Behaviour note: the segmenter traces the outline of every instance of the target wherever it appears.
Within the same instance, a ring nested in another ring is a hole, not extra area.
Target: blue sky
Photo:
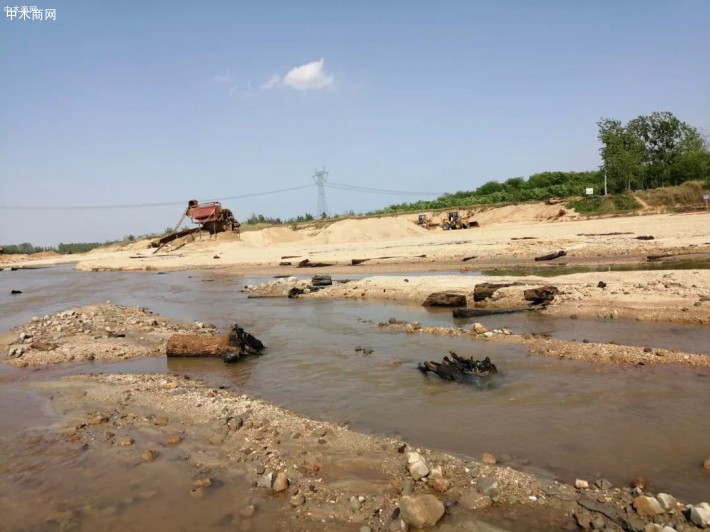
[[[0,207],[139,204],[237,196],[310,184],[315,167],[326,166],[333,182],[384,189],[435,193],[474,189],[485,182],[550,170],[589,170],[599,166],[596,124],[600,117],[629,118],[667,109],[694,126],[710,130],[710,0],[484,2],[462,1],[136,2],[49,0],[37,7],[56,9],[57,20],[19,21],[0,13]],[[118,238],[160,230],[177,222],[182,205],[150,208],[36,211],[0,210],[0,243],[29,241],[37,245]],[[317,211],[315,187],[285,193],[222,201],[243,220],[253,213],[283,217]],[[327,189],[330,212],[365,211],[422,196],[372,194]]]

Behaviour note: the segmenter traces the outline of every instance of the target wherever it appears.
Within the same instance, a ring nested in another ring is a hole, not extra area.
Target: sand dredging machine
[[[150,244],[157,248],[153,253],[157,253],[165,244],[186,236],[203,231],[207,231],[212,235],[217,233],[230,231],[239,234],[241,224],[236,219],[231,210],[225,208],[218,202],[199,203],[198,201],[193,199],[188,202],[188,206],[181,216],[171,233]],[[186,229],[178,231],[179,228],[185,218],[189,218],[199,226]]]

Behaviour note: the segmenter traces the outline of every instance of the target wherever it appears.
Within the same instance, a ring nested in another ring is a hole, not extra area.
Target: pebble
[[[128,437],[124,437],[118,441],[118,445],[123,446],[130,446],[134,444],[135,442],[134,438]]]
[[[418,496],[403,496],[399,505],[401,518],[407,524],[419,528],[435,526],[444,514],[445,508],[442,502],[437,499],[434,495],[427,494]]]
[[[284,472],[279,472],[276,477],[273,483],[272,488],[274,492],[279,492],[283,491],[287,489],[289,485],[289,480],[287,476]]]
[[[303,493],[298,493],[290,498],[290,504],[295,507],[301,506],[305,504],[306,500],[305,495],[301,494]]]
[[[480,477],[477,481],[477,486],[479,491],[484,495],[488,496],[492,498],[498,495],[499,489],[499,483],[495,478],[491,477]]]
[[[348,506],[351,511],[356,512],[360,510],[361,508],[361,502],[358,497],[354,496],[350,497]]]
[[[449,488],[451,483],[449,480],[442,478],[435,478],[431,481],[431,485],[434,490],[441,493],[446,492]]]
[[[182,442],[182,438],[179,434],[175,434],[170,436],[165,440],[164,444],[167,446],[173,446],[177,445]]]
[[[588,481],[580,479],[576,479],[575,482],[575,487],[579,489],[588,489],[589,485]]]
[[[142,453],[142,457],[144,461],[148,462],[152,462],[157,456],[158,455],[157,451],[156,451],[152,449],[147,449]]]
[[[410,479],[405,479],[402,484],[402,488],[401,489],[402,495],[411,495],[413,491],[414,485],[412,480]]]
[[[494,465],[498,462],[497,461],[496,457],[492,454],[487,452],[484,452],[481,460],[484,464]]]
[[[255,514],[256,510],[256,507],[252,504],[250,504],[240,509],[239,514],[241,516],[247,518],[251,517]]]

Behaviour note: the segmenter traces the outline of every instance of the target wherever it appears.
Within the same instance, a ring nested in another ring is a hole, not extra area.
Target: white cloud
[[[231,79],[229,72],[226,72],[222,74],[219,73],[214,75],[213,80],[216,83],[228,83]]]
[[[276,73],[273,73],[270,79],[261,85],[261,89],[268,90],[270,90],[274,88],[281,81],[281,77]]]
[[[322,89],[332,85],[334,81],[334,77],[325,73],[324,68],[324,60],[322,57],[320,60],[305,64],[292,69],[284,76],[283,84],[297,90],[313,90]]]

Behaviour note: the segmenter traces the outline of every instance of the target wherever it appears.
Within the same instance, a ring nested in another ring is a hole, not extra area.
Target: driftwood
[[[577,236],[613,236],[622,235],[635,234],[632,232],[611,232],[607,233],[587,233],[577,234]]]
[[[295,256],[290,255],[286,256],[282,256],[281,259],[297,258],[300,256]]]
[[[466,297],[465,295],[448,292],[436,292],[430,294],[423,303],[422,306],[457,307],[466,306]]]
[[[310,262],[308,258],[306,258],[298,263],[298,267],[301,268],[309,267],[313,268],[320,267],[328,267],[333,265],[329,263],[321,263],[313,262],[315,263]]]
[[[382,257],[377,257],[362,259],[351,259],[351,265],[355,266],[363,263],[370,260],[380,260],[400,258],[412,258],[407,256],[380,256]],[[426,255],[419,255],[412,257],[415,258],[426,258]]]
[[[554,286],[549,285],[543,287],[525,290],[524,295],[525,300],[529,301],[533,304],[539,305],[548,303],[554,299],[554,298],[559,292],[558,288]]]
[[[264,348],[263,343],[240,327],[235,323],[227,335],[213,335],[179,334],[174,335],[169,338],[166,347],[166,356],[171,357],[222,357],[225,362],[234,362],[242,356],[260,354]]]
[[[639,236],[635,237],[635,239],[647,241],[654,240],[655,238],[654,236],[650,235],[641,235],[643,236]]]
[[[504,283],[500,284],[492,283],[481,283],[474,286],[473,298],[474,302],[479,302],[492,297],[493,295],[498,289],[507,287],[515,285],[512,283]]]
[[[513,237],[510,239],[514,241],[519,240],[537,240],[540,238],[536,237]]]
[[[283,262],[279,262],[279,266],[291,266],[292,264],[291,262],[287,261],[281,261]]]
[[[505,309],[481,308],[456,308],[452,310],[453,318],[465,318],[486,316],[493,315],[514,313],[530,311],[530,307],[520,307],[516,308]]]
[[[541,256],[534,259],[536,261],[543,261],[552,260],[567,255],[566,251],[562,250],[560,250],[560,251]]]
[[[488,356],[483,360],[475,360],[472,358],[467,359],[459,356],[451,350],[450,353],[453,360],[446,355],[440,364],[432,361],[426,361],[419,364],[418,369],[423,372],[433,372],[443,379],[456,382],[462,382],[469,376],[488,376],[497,373],[497,369]]]
[[[464,262],[477,258],[477,256],[467,256],[469,257],[465,257],[461,260]]]
[[[23,294],[22,293],[22,291],[14,289],[11,290],[11,295]]]

